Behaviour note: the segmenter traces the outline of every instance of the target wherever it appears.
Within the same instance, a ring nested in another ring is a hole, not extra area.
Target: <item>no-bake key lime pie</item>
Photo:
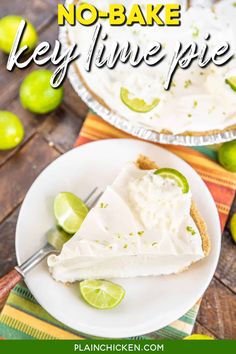
[[[192,200],[192,196],[188,182],[184,175],[175,169],[167,168],[160,168],[145,156],[140,156],[136,162],[127,163],[120,172],[113,183],[107,187],[95,207],[89,211],[78,231],[63,247],[61,252],[58,256],[54,255],[49,256],[48,263],[50,271],[54,279],[64,283],[87,279],[107,279],[123,277],[153,276],[174,274],[184,271],[192,264],[206,257],[210,250],[210,242],[206,225]]]
[[[201,46],[207,42],[210,52],[220,43],[227,41],[231,43],[231,51],[235,49],[236,11],[235,0],[224,0],[211,9],[198,7],[192,8],[181,14],[181,26],[177,27],[167,26],[142,26],[138,25],[117,27],[109,25],[109,19],[100,20],[103,26],[102,32],[107,32],[108,36],[104,43],[108,49],[115,42],[123,43],[128,40],[133,48],[138,45],[143,51],[155,42],[160,42],[163,50],[166,54],[166,58],[158,65],[151,67],[144,63],[134,68],[128,63],[124,64],[118,63],[112,71],[106,67],[97,68],[94,64],[90,72],[85,70],[85,62],[94,31],[94,26],[83,26],[77,23],[76,26],[67,26],[67,39],[70,44],[77,44],[81,55],[74,65],[78,76],[95,100],[107,108],[135,125],[141,126],[157,132],[179,135],[209,135],[231,129],[236,128],[236,60],[232,59],[229,63],[221,67],[211,64],[202,70],[194,61],[191,67],[185,70],[179,68],[174,75],[170,90],[165,90],[163,84],[166,78],[177,42],[179,41],[184,45],[193,41],[197,42]],[[90,1],[99,10],[107,12],[110,0]],[[153,2],[143,0],[135,1],[125,0],[122,2],[128,10],[133,3],[145,4]],[[205,41],[204,37],[209,32],[211,36],[210,40]],[[80,1],[74,0],[67,3],[73,2],[78,5]]]

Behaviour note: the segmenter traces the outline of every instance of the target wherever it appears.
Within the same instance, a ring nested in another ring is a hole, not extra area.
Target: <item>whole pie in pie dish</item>
[[[110,69],[106,66],[99,68],[93,64],[90,72],[85,70],[85,61],[95,31],[95,26],[83,26],[78,23],[74,26],[66,25],[67,41],[70,45],[76,43],[81,54],[78,60],[74,64],[78,78],[92,95],[94,99],[117,115],[126,119],[134,126],[141,126],[159,133],[179,135],[211,135],[215,133],[236,129],[236,61],[233,57],[228,63],[222,66],[211,64],[204,68],[200,68],[194,61],[189,69],[178,69],[175,73],[169,90],[164,90],[164,85],[176,45],[180,41],[183,45],[195,41],[201,48],[206,42],[209,47],[209,53],[220,43],[227,41],[231,44],[231,48],[233,52],[236,45],[236,8],[234,0],[223,0],[211,8],[193,7],[181,13],[181,26],[177,27],[167,26],[141,26],[137,24],[130,26],[109,26],[109,19],[102,19],[97,22],[102,24],[102,33],[107,33],[107,39],[99,43],[105,46],[107,51],[117,42],[122,44],[128,40],[132,48],[140,47],[141,53],[156,42],[160,42],[166,55],[165,59],[157,65],[149,66],[144,63],[136,67],[132,67],[129,63],[118,62],[114,69]],[[110,0],[88,1],[102,11],[108,11]],[[146,1],[133,1],[125,0],[122,2],[128,10],[133,3],[138,3],[145,7]],[[73,3],[79,6],[80,0],[69,0],[66,4]],[[211,37],[205,41],[205,37],[209,33]]]

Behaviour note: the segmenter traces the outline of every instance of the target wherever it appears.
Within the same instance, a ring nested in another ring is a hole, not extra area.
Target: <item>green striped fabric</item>
[[[77,332],[67,327],[55,319],[44,310],[35,300],[26,286],[23,283],[16,286],[11,293],[0,317],[0,337],[7,339],[59,339],[86,338],[86,335]],[[180,339],[190,334],[194,324],[199,307],[198,303],[184,316],[174,323],[156,332],[135,338],[140,339],[166,338],[175,339]],[[13,314],[15,314],[14,310],[17,311],[17,317]],[[58,329],[60,332],[60,336],[58,336]]]

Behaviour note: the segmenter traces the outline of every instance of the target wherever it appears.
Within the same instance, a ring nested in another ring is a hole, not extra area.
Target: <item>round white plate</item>
[[[120,305],[112,310],[104,311],[93,309],[81,300],[79,293],[78,285],[67,286],[54,281],[50,275],[45,261],[27,275],[26,282],[33,295],[43,308],[58,320],[75,330],[95,336],[117,338],[136,336],[157,330],[169,324],[187,312],[204,293],[215,271],[219,255],[221,234],[218,213],[212,197],[204,183],[197,173],[186,163],[168,151],[152,144],[135,140],[112,139],[86,144],[63,155],[46,168],[36,180],[28,192],[21,209],[16,230],[16,251],[19,264],[45,244],[45,233],[55,222],[53,214],[53,200],[57,193],[63,191],[70,191],[83,198],[96,186],[103,188],[110,184],[127,161],[134,161],[141,152],[157,162],[160,167],[173,167],[181,171],[188,179],[196,202],[207,224],[212,243],[212,250],[208,257],[194,265],[187,271],[178,275],[168,276],[125,279],[115,279],[114,281],[123,286],[126,291],[126,296]]]

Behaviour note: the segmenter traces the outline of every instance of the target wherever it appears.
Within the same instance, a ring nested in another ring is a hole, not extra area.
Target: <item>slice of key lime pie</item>
[[[153,276],[175,274],[187,269],[190,265],[202,259],[209,253],[210,245],[206,225],[192,200],[192,195],[187,180],[179,171],[168,168],[160,168],[146,157],[140,156],[135,163],[127,163],[112,184],[108,186],[94,208],[90,210],[78,231],[63,247],[62,252],[57,256],[52,254],[48,259],[48,265],[53,278],[64,283],[85,279],[105,279],[121,277]]]

